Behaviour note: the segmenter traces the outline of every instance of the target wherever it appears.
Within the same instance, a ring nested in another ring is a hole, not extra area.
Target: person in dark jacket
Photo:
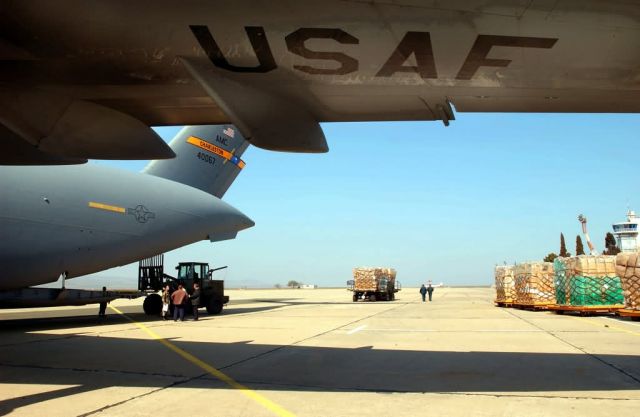
[[[178,285],[178,289],[171,294],[171,300],[174,306],[174,311],[173,318],[176,322],[180,317],[180,321],[184,321],[185,305],[189,298],[189,296],[184,288],[182,284]]]
[[[428,293],[430,303],[432,300],[432,296],[434,289],[431,285],[430,283],[426,289],[426,290]]]
[[[422,297],[422,301],[425,302],[426,300],[426,296],[427,290],[424,284],[423,283],[419,291]]]
[[[194,322],[198,320],[198,309],[200,305],[200,295],[201,297],[200,287],[198,283],[194,283],[193,287],[193,291],[190,297],[191,302],[192,306],[192,310],[194,318]]]
[[[106,313],[107,301],[101,301],[99,304],[99,316],[100,318],[104,318],[106,317]],[[107,289],[103,285],[102,290],[102,294],[103,298],[106,298],[107,294]]]

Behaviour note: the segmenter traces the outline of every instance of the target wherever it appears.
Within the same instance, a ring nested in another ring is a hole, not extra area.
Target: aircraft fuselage
[[[194,188],[158,177],[94,165],[79,166],[41,167],[0,167],[0,229],[3,237],[0,241],[0,290],[19,288],[56,281],[61,273],[66,271],[69,278],[87,274],[128,263],[204,239],[217,240],[233,237],[238,231],[252,226],[253,222],[237,210],[214,196]]]

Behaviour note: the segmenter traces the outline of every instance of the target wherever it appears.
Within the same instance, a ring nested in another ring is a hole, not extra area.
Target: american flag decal
[[[235,135],[234,129],[230,127],[227,128],[223,130],[223,132],[226,135],[231,138],[234,138],[234,133]]]

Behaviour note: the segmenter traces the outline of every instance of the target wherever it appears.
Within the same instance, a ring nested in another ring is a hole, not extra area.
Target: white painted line
[[[357,327],[354,329],[353,329],[346,334],[351,335],[364,329],[368,326],[366,325],[362,325],[358,327]]]
[[[606,319],[615,321],[619,323],[624,324],[631,325],[640,326],[640,323],[636,323],[631,321],[621,320],[616,318],[610,317],[600,317],[602,318],[606,318]]]
[[[413,332],[422,333],[544,333],[547,331],[541,330],[498,330],[500,329],[492,330],[445,330],[423,329],[406,329],[388,328],[382,329],[370,328],[365,331],[372,332],[400,332],[415,333]],[[355,329],[353,330],[359,331],[359,329]]]

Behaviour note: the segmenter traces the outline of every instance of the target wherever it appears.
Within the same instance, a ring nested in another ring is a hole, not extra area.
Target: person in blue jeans
[[[189,296],[181,283],[177,290],[172,293],[171,298],[172,302],[174,306],[174,312],[173,317],[174,321],[180,320],[180,321],[184,321],[185,305],[189,297]]]

